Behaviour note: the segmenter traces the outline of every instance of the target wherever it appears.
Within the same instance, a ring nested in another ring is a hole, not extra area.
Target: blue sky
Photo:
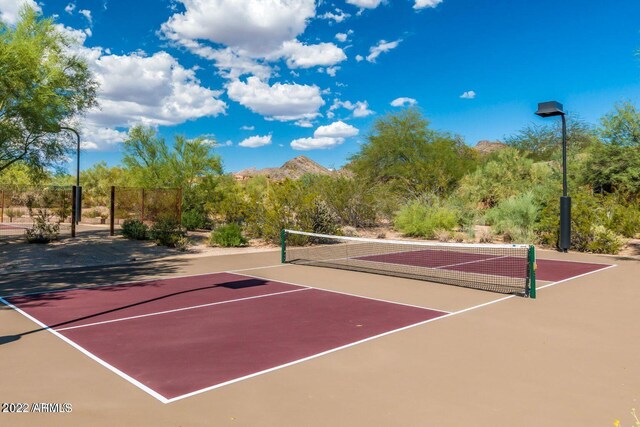
[[[640,1],[622,0],[610,3],[590,0],[549,1],[477,0],[350,0],[331,1],[297,0],[104,0],[44,1],[21,0],[56,18],[60,28],[78,40],[77,53],[86,57],[101,86],[99,96],[100,107],[78,122],[84,143],[82,168],[102,159],[115,166],[121,158],[119,143],[130,126],[141,123],[155,127],[169,141],[173,135],[204,136],[216,142],[215,150],[223,159],[225,171],[276,166],[301,153],[328,167],[341,167],[365,140],[375,119],[411,104],[417,105],[435,128],[460,134],[470,146],[483,139],[499,140],[540,119],[533,115],[538,101],[558,100],[567,111],[595,124],[618,100],[640,101]],[[0,17],[14,23],[18,0],[0,0]]]

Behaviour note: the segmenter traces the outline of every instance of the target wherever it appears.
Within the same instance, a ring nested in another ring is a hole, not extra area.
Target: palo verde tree
[[[214,145],[210,139],[201,137],[190,139],[179,135],[174,137],[174,144],[170,147],[165,140],[157,135],[156,131],[152,128],[140,126],[136,126],[130,129],[128,137],[123,144],[124,157],[123,162],[125,167],[131,174],[136,185],[144,187],[165,187],[182,188],[185,196],[184,205],[185,210],[196,209],[202,209],[207,199],[207,194],[216,184],[211,180],[222,173],[222,165],[220,157],[213,152]]]
[[[393,193],[406,197],[416,197],[424,193],[446,194],[451,191],[462,177],[476,167],[476,154],[471,148],[465,145],[461,138],[445,133],[436,131],[428,128],[429,122],[413,107],[377,120],[374,125],[373,132],[357,154],[351,157],[350,168],[358,178],[372,186],[381,185],[390,189]]]
[[[70,53],[71,40],[54,27],[53,20],[43,18],[30,8],[25,7],[21,10],[19,22],[13,28],[0,21],[0,172],[18,162],[23,162],[33,169],[43,169],[63,159],[66,150],[74,141],[67,135],[60,134],[62,128],[70,126],[71,121],[94,105],[97,86],[84,60]]]

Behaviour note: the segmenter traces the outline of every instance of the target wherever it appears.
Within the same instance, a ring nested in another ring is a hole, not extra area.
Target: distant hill
[[[482,154],[489,154],[500,150],[508,147],[507,145],[499,141],[494,141],[494,142],[486,140],[481,140],[473,148],[477,151]]]
[[[260,169],[250,168],[242,170],[233,174],[237,180],[244,180],[256,176],[265,176],[270,179],[275,180],[282,180],[288,178],[293,179],[297,179],[306,174],[315,174],[330,175],[340,173],[329,169],[304,156],[298,156],[284,163],[281,167]]]

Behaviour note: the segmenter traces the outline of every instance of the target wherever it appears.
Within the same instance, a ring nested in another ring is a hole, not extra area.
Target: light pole
[[[76,186],[77,190],[76,201],[76,225],[81,221],[81,193],[82,195],[80,184],[80,137],[78,133],[75,129],[68,127],[60,127],[61,130],[66,130],[74,133],[77,139],[77,157],[76,180]]]
[[[566,119],[562,104],[555,101],[538,103],[538,109],[535,114],[544,118],[546,117],[561,116],[562,122],[562,158],[563,180],[563,194],[560,200],[560,230],[559,249],[563,252],[567,252],[570,246],[571,234],[571,199],[567,193],[567,150]]]

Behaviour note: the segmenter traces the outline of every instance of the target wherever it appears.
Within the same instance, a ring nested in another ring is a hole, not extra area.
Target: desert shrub
[[[241,226],[235,223],[230,223],[216,228],[215,230],[211,232],[210,239],[210,244],[225,247],[239,247],[248,245],[248,240],[243,236]]]
[[[329,235],[337,234],[339,230],[339,219],[336,214],[332,211],[324,200],[315,199],[309,209],[308,213],[311,229],[314,233],[331,234]]]
[[[499,203],[488,211],[486,215],[486,220],[492,227],[495,232],[502,234],[506,242],[527,243],[531,243],[536,240],[536,236],[534,232],[534,228],[538,217],[539,207],[531,191],[504,200]]]
[[[181,239],[187,235],[177,220],[171,217],[165,217],[157,220],[151,227],[149,231],[149,235],[159,245],[175,248],[175,247],[183,245]]]
[[[498,152],[492,159],[474,172],[463,177],[457,192],[458,196],[468,201],[484,208],[490,208],[502,201],[526,191],[531,191],[534,187],[546,184],[552,173],[552,169],[548,163],[536,163],[524,154],[513,148],[508,148]]]
[[[457,226],[459,215],[457,211],[448,206],[443,205],[435,198],[429,199],[415,200],[404,205],[395,216],[394,227],[407,236],[411,236],[431,238],[435,238],[435,230],[440,229],[447,230],[451,230]]]
[[[612,238],[611,233],[617,235],[616,231],[609,227],[613,213],[612,209],[606,202],[606,196],[592,193],[589,187],[584,187],[577,190],[572,197],[571,242],[571,249],[578,251],[587,252],[598,251],[598,253],[617,253],[623,244],[620,238]],[[542,210],[536,229],[541,241],[545,244],[552,246],[558,246],[559,230],[559,202],[556,196],[547,200]]]
[[[592,235],[592,239],[586,244],[586,250],[593,253],[614,254],[618,253],[624,244],[624,241],[613,231],[601,225],[598,225],[593,227],[591,231]]]
[[[636,201],[629,202],[621,198],[614,195],[607,195],[604,203],[607,208],[607,227],[619,234],[628,238],[632,238],[640,234],[640,202]]]
[[[194,209],[185,211],[182,215],[182,226],[189,230],[193,230],[205,228],[207,225],[207,218],[206,213],[202,210]]]
[[[449,242],[452,238],[453,234],[452,231],[443,229],[437,229],[433,231],[436,239],[441,242]]]
[[[478,238],[480,243],[492,243],[494,239],[494,236],[491,230],[485,229],[480,232]]]
[[[9,221],[12,222],[14,218],[18,218],[22,216],[22,212],[18,209],[9,208],[5,210],[5,215],[9,217]]]
[[[149,234],[149,230],[148,226],[139,220],[132,219],[128,219],[123,222],[121,232],[124,237],[129,239],[142,240],[146,240]]]
[[[25,237],[29,243],[48,243],[58,238],[59,232],[59,224],[49,222],[49,218],[45,210],[40,210],[34,217],[34,225],[29,229],[25,230]]]

